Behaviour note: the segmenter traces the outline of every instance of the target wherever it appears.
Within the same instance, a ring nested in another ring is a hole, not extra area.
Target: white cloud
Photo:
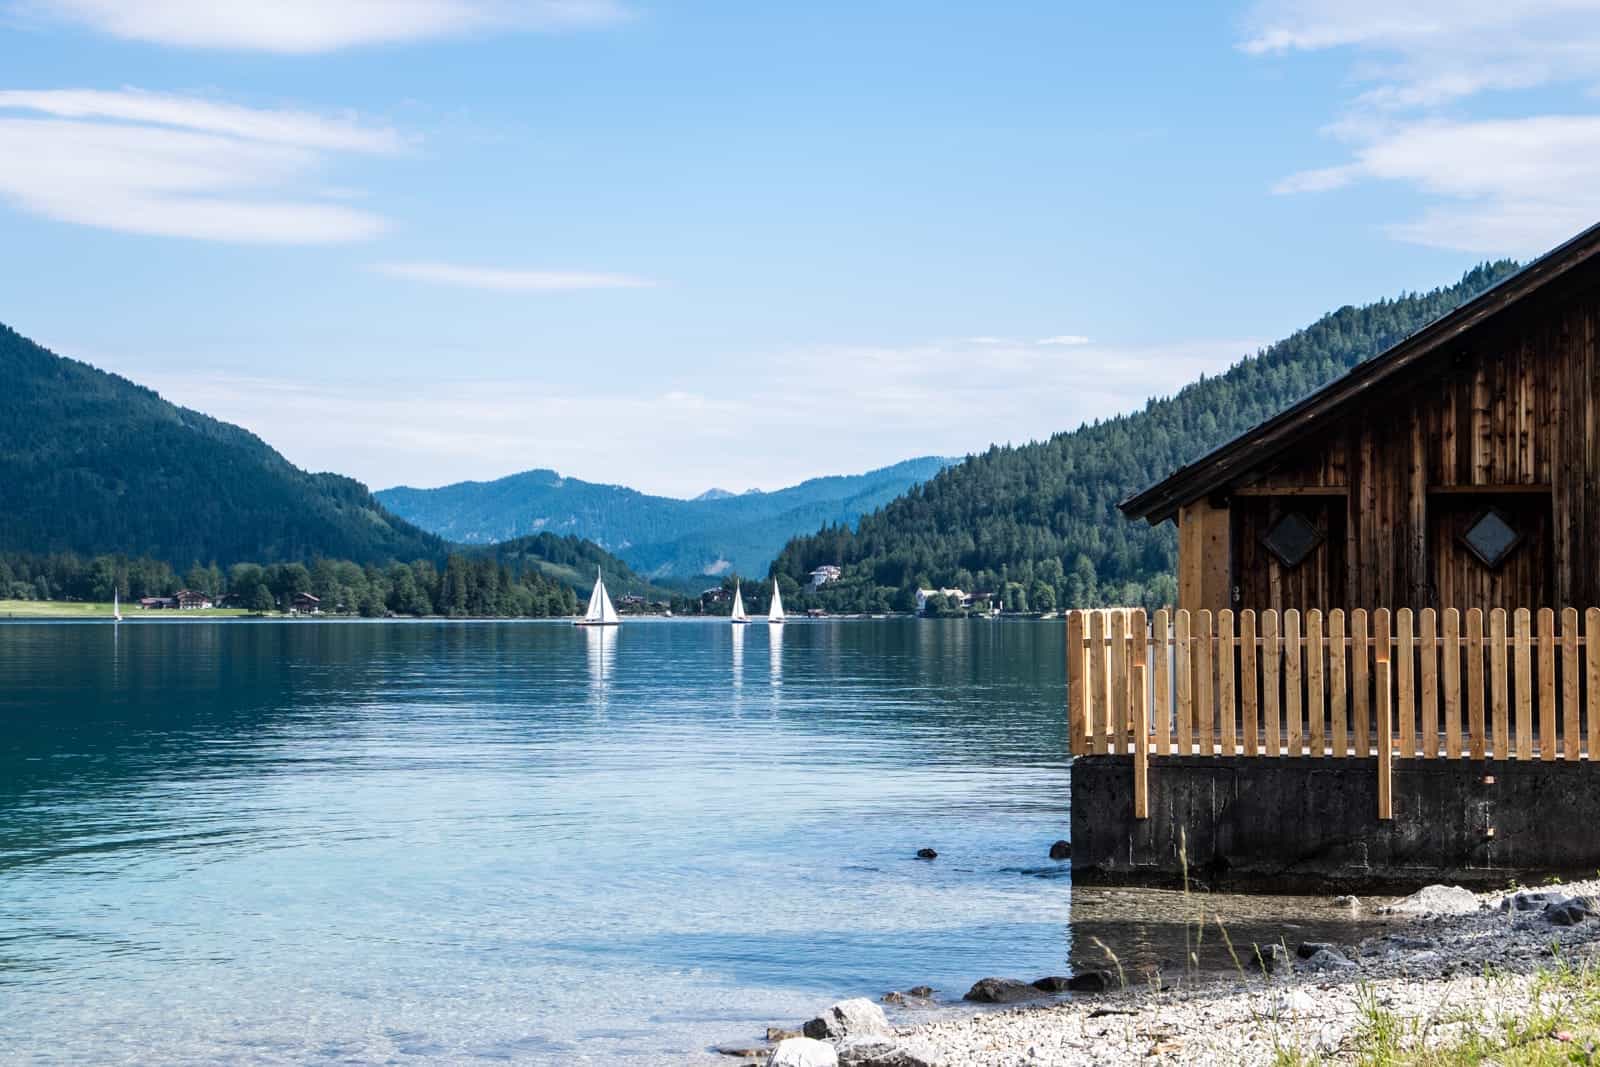
[[[1063,334],[1040,339],[1034,343],[1041,345],[1070,346],[1085,345],[1091,343],[1091,339],[1085,336],[1079,335]]]
[[[1493,119],[1462,114],[1472,99],[1491,92],[1571,84],[1591,88],[1600,75],[1600,0],[1429,0],[1398,6],[1384,0],[1269,0],[1255,8],[1243,50],[1258,55],[1345,48],[1356,56],[1355,76],[1366,88],[1350,101],[1349,110],[1324,131],[1352,153],[1351,161],[1292,173],[1273,185],[1279,195],[1322,193],[1367,181],[1395,182],[1410,187],[1431,200],[1415,218],[1388,223],[1384,230],[1399,240],[1476,253],[1525,255],[1542,252],[1600,217],[1600,116],[1580,114],[1507,115],[1502,105]]]
[[[217,48],[285,53],[318,53],[356,46],[394,43],[503,30],[561,31],[607,26],[628,18],[627,9],[617,0],[275,0],[265,3],[255,0],[17,0],[13,7],[36,17],[66,21],[122,38],[181,47]]]
[[[253,243],[317,243],[362,240],[384,231],[387,222],[378,215],[333,202],[318,192],[318,177],[337,153],[390,154],[402,149],[402,139],[391,130],[299,111],[255,109],[190,97],[128,91],[0,91],[0,196],[31,212],[56,220],[134,233]]]
[[[732,390],[721,369],[665,371],[662,380],[641,383],[601,374],[591,389],[542,380],[408,381],[312,382],[209,375],[143,375],[130,366],[112,368],[158,388],[168,398],[249,427],[304,467],[339,470],[379,486],[491,478],[541,465],[589,480],[616,482],[666,494],[693,495],[712,483],[776,487],[821,474],[861,471],[919,454],[965,454],[997,441],[1038,439],[1091,419],[1141,408],[1152,392],[1172,392],[1203,373],[1217,373],[1260,346],[1241,339],[1141,347],[1091,344],[1064,349],[1022,342],[1001,346],[955,342],[903,346],[825,346],[760,355],[741,361],[748,378]]]
[[[651,280],[625,274],[492,268],[435,262],[396,262],[378,264],[373,268],[383,274],[420,282],[497,291],[547,291],[640,288],[656,285]]]

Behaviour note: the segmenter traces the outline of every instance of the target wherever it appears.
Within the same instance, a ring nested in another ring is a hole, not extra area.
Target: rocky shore
[[[1592,1063],[1600,1044],[1600,1011],[1593,1030],[1563,1022],[1563,1007],[1580,1016],[1600,1001],[1600,960],[1600,880],[1489,894],[1435,885],[1403,899],[1347,904],[1391,918],[1385,933],[1350,944],[1291,941],[1234,946],[1240,964],[1231,974],[1128,974],[1116,969],[1032,982],[994,977],[975,984],[968,998],[1017,1006],[916,1024],[924,988],[885,996],[903,1025],[892,1026],[879,1006],[864,997],[834,1005],[796,1030],[769,1032],[770,1043],[736,1052],[774,1067],[992,1067],[1126,1063],[1291,1064],[1356,1062],[1378,1040],[1401,1062],[1408,1049],[1500,1040],[1534,1015],[1540,1020],[1521,1041],[1563,1044]]]

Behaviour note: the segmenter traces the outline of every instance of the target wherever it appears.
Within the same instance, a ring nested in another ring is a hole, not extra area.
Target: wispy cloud
[[[486,290],[520,292],[646,288],[657,284],[652,280],[627,274],[495,268],[436,262],[388,262],[374,265],[375,271],[394,277],[420,282]]]
[[[17,0],[12,6],[26,15],[69,22],[122,38],[172,46],[292,53],[319,53],[357,46],[403,42],[497,31],[563,31],[602,27],[624,21],[630,12],[617,0],[274,0],[264,3],[259,0]]]
[[[134,233],[251,243],[323,243],[368,239],[387,228],[382,217],[335,202],[317,191],[318,177],[337,153],[391,154],[402,149],[403,139],[391,129],[300,111],[249,108],[205,99],[128,90],[116,92],[86,90],[0,91],[0,196],[28,211],[61,221]]]
[[[1600,77],[1600,0],[1429,0],[1398,6],[1383,0],[1269,0],[1254,9],[1242,49],[1257,56],[1344,48],[1354,56],[1353,76],[1363,88],[1325,132],[1352,153],[1349,162],[1299,171],[1275,183],[1274,191],[1283,195],[1323,193],[1366,181],[1400,182],[1433,200],[1416,218],[1389,223],[1385,229],[1396,239],[1485,254],[1527,254],[1541,251],[1600,216],[1600,116],[1585,114],[1507,115],[1503,105],[1492,118],[1462,114],[1480,95],[1563,84],[1592,89]]]
[[[983,449],[996,440],[1039,439],[1087,420],[1142,407],[1152,392],[1173,392],[1202,373],[1217,373],[1260,346],[1248,339],[1137,346],[1089,344],[1064,349],[1024,342],[1002,345],[950,342],[888,346],[831,345],[761,353],[739,360],[747,376],[731,390],[725,367],[678,369],[649,381],[600,374],[592,387],[536,378],[456,381],[430,373],[426,389],[403,377],[382,381],[311,381],[207,375],[142,376],[171,399],[254,429],[302,466],[343,470],[376,485],[431,485],[469,478],[489,478],[537,466],[669,494],[692,495],[715,483],[773,488],[820,474],[870,469],[920,452],[957,455]]]
[[[1041,345],[1068,346],[1079,346],[1091,343],[1091,339],[1085,336],[1079,335],[1063,334],[1040,339],[1034,343]]]

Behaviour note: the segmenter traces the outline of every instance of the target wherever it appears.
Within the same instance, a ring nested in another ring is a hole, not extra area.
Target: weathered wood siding
[[[1336,608],[1537,608],[1600,602],[1600,427],[1596,427],[1600,380],[1596,337],[1600,306],[1600,268],[1586,267],[1523,305],[1464,333],[1358,414],[1336,419],[1290,456],[1210,497],[1214,505],[1226,497],[1232,514],[1230,604],[1233,609]],[[1329,541],[1292,573],[1281,567],[1260,543],[1276,514],[1298,508],[1329,535]],[[1524,538],[1500,570],[1488,570],[1459,542],[1466,525],[1490,505],[1502,510]],[[1181,551],[1199,541],[1180,540]],[[1342,535],[1343,551],[1331,542]]]

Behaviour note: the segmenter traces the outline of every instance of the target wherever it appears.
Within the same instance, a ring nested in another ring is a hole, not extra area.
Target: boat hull
[[[619,626],[621,621],[602,621],[576,620],[573,625],[580,627],[596,627]]]

